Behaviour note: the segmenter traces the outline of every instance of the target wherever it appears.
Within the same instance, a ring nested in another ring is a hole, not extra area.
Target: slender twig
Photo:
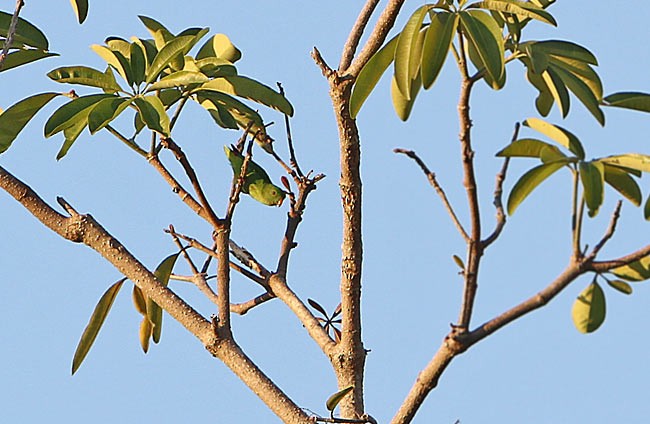
[[[295,180],[299,177],[303,177],[304,175],[300,168],[297,160],[295,154],[292,136],[290,124],[289,116],[285,114],[284,117],[285,127],[288,146],[289,151],[290,155],[290,162],[291,166],[295,169],[295,174],[292,169],[288,172]],[[285,93],[282,85],[279,81],[277,84],[280,92],[283,96]]]
[[[229,223],[215,231],[215,242],[217,246],[216,250],[217,258],[217,297],[218,315],[219,321],[217,325],[220,337],[227,337],[229,340],[232,336],[230,322],[230,261],[228,248],[230,231]]]
[[[189,99],[190,98],[190,94],[188,91],[183,97],[179,103],[170,121],[170,131],[173,129],[180,115],[180,114],[186,103]]]
[[[424,162],[419,157],[414,151],[400,148],[395,148],[393,152],[403,154],[414,160],[419,166],[427,178],[429,182],[441,199],[445,208],[449,214],[454,224],[461,235],[466,242],[469,242],[470,238],[455,212],[445,192],[438,182],[435,174],[431,172]]]
[[[605,245],[613,236],[615,232],[617,223],[619,218],[622,205],[622,201],[619,200],[612,214],[609,225],[605,233],[601,239],[592,250],[586,259],[591,260],[595,259],[599,252]]]
[[[231,312],[243,315],[255,307],[275,298],[273,294],[267,292],[245,302],[235,304],[231,304],[230,308]]]
[[[312,51],[311,55],[316,64],[318,65],[321,70],[322,74],[329,80],[332,76],[336,76],[336,72],[327,64],[317,47],[314,47]]]
[[[12,16],[10,24],[7,35],[5,39],[3,50],[0,54],[0,70],[2,69],[5,60],[11,47],[12,47],[18,21],[20,11],[24,5],[24,0],[17,0],[14,12]]]
[[[352,62],[353,59],[361,38],[376,7],[379,3],[379,0],[368,0],[360,12],[350,32],[347,40],[344,46],[339,66],[339,72],[341,73],[345,72]]]
[[[145,158],[148,157],[148,153],[139,146],[133,139],[129,139],[123,135],[118,131],[110,125],[106,125],[106,129],[113,135],[137,153]]]

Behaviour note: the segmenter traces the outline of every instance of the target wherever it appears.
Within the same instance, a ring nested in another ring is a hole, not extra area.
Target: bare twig
[[[229,245],[230,250],[233,255],[244,265],[258,273],[261,277],[268,278],[272,273],[258,261],[255,258],[248,250],[240,246],[232,240],[230,240]]]
[[[275,298],[273,294],[267,292],[245,302],[236,304],[231,304],[230,308],[232,312],[243,315],[255,307]]]
[[[314,47],[311,54],[312,58],[319,67],[324,77],[329,79],[337,73],[326,63],[317,47]]]
[[[20,12],[24,4],[24,0],[17,0],[15,8],[10,24],[7,35],[2,52],[0,54],[0,71],[2,68],[5,60],[11,47],[12,47],[17,25]]]
[[[360,40],[375,9],[379,2],[379,0],[368,0],[360,12],[356,20],[344,46],[341,59],[339,66],[339,72],[341,73],[345,72],[350,65],[353,59]]]
[[[620,217],[620,211],[622,206],[622,202],[623,201],[619,200],[612,214],[609,225],[605,233],[601,239],[596,245],[586,259],[591,260],[595,259],[597,255],[609,240],[613,237],[619,217]]]
[[[419,166],[427,178],[429,182],[441,199],[445,208],[451,217],[454,224],[461,235],[466,242],[469,242],[470,238],[457,216],[444,191],[438,182],[434,173],[430,171],[426,165],[414,151],[400,148],[395,148],[393,152],[403,154],[414,160]]]
[[[133,139],[129,139],[123,135],[118,131],[110,125],[106,125],[106,129],[113,135],[121,141],[130,148],[143,157],[148,158],[148,153],[141,148]]]
[[[300,168],[297,160],[295,154],[292,136],[291,132],[289,116],[285,114],[284,117],[285,127],[287,139],[288,147],[290,155],[290,162],[291,166],[295,169],[295,174],[292,169],[288,172],[295,180],[299,177],[303,177],[304,175]],[[281,83],[279,82],[277,83],[280,93],[285,96],[285,93]]]

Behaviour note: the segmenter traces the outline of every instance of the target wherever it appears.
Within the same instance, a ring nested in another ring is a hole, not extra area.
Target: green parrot
[[[241,192],[248,194],[254,199],[268,206],[280,206],[284,200],[285,192],[271,182],[270,178],[263,168],[251,160],[250,160],[247,167],[247,170]],[[235,177],[240,175],[244,159],[243,155],[233,146],[232,147],[224,146],[224,150],[233,170]]]

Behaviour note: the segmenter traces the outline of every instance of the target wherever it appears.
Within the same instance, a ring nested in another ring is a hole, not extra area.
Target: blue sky
[[[131,303],[129,286],[124,286],[92,350],[75,377],[69,375],[75,346],[100,295],[121,276],[92,250],[64,241],[43,227],[9,197],[1,194],[0,259],[2,295],[0,299],[0,411],[4,422],[194,422],[278,422],[256,397],[167,315],[161,342],[144,355],[137,340],[139,317]],[[394,147],[414,148],[436,174],[462,219],[466,219],[459,173],[456,110],[458,78],[450,61],[434,87],[420,96],[409,122],[401,123],[392,111],[386,77],[358,116],[363,152],[365,262],[363,276],[364,343],[369,350],[366,377],[366,410],[381,422],[388,421],[458,315],[461,284],[451,255],[464,256],[464,245],[424,177],[412,162],[391,152]],[[67,89],[44,77],[49,70],[66,65],[104,66],[89,47],[109,36],[148,36],[136,15],[152,16],[176,32],[198,25],[227,34],[244,53],[238,71],[271,85],[280,80],[296,110],[292,125],[300,165],[327,175],[310,198],[290,264],[289,285],[304,298],[313,298],[330,310],[338,304],[341,214],[338,191],[338,144],[326,82],[308,54],[316,45],[330,65],[338,64],[342,44],[363,2],[236,2],[103,2],[91,0],[87,23],[78,26],[66,1],[56,6],[28,2],[22,15],[47,33],[52,49],[62,56],[0,74],[0,107],[4,108],[33,93]],[[650,412],[647,396],[650,386],[647,283],[636,283],[631,297],[607,289],[608,318],[598,332],[584,337],[574,329],[570,316],[572,301],[590,281],[587,275],[569,287],[548,306],[512,324],[456,359],[419,413],[415,422],[470,423],[646,422]],[[32,122],[0,162],[52,204],[61,195],[81,212],[90,213],[150,268],[176,248],[162,230],[172,223],[180,231],[209,241],[209,229],[186,209],[146,163],[107,134],[82,136],[64,160],[54,161],[62,138],[43,139],[43,121],[58,105],[52,104]],[[503,236],[484,256],[474,324],[487,320],[540,290],[562,271],[570,253],[569,174],[559,172],[532,194],[509,220]],[[625,7],[608,7],[584,0],[560,1],[551,8],[560,28],[535,24],[528,38],[571,40],[587,47],[597,56],[606,93],[629,90],[649,91],[648,7],[640,0],[624,2]],[[276,300],[233,320],[235,337],[248,354],[301,406],[325,415],[324,401],[337,387],[328,362],[286,307]],[[495,174],[502,163],[493,155],[508,142],[515,122],[535,115],[534,90],[525,83],[522,68],[512,64],[505,89],[495,93],[481,83],[473,99],[474,144],[485,228],[493,227],[492,194]],[[182,145],[208,187],[208,195],[223,212],[231,173],[221,149],[239,136],[215,127],[204,112],[196,107],[183,116],[173,137]],[[579,135],[590,157],[627,152],[648,153],[649,118],[641,113],[606,110],[607,126],[602,129],[575,100],[569,118],[563,121],[555,109],[548,118]],[[238,208],[233,237],[269,265],[276,261],[287,209],[267,208],[245,197]],[[649,226],[638,209],[627,203],[615,239],[602,251],[603,258],[618,256],[648,243]],[[588,221],[584,241],[592,246],[604,232],[616,197],[610,190],[598,219]],[[215,310],[184,282],[171,286],[207,316]],[[232,295],[242,301],[260,292],[247,281],[236,276]],[[533,163],[521,159],[511,166],[507,188]],[[422,3],[407,1],[399,26]],[[258,156],[276,180],[282,171]],[[281,115],[263,110],[265,118],[281,124]],[[272,135],[282,141],[283,127],[275,125]]]

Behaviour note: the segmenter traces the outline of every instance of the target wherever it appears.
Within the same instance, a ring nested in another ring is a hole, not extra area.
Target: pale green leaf
[[[162,49],[165,44],[174,38],[171,32],[163,25],[155,19],[140,15],[138,17],[148,30],[154,38],[155,45],[158,50]]]
[[[119,73],[129,85],[132,85],[133,79],[131,73],[131,68],[128,59],[118,51],[114,51],[105,46],[95,44],[91,45],[91,49],[97,54]]]
[[[45,58],[54,56],[58,56],[58,54],[44,51],[40,50],[27,50],[19,49],[21,50],[14,51],[8,54],[0,67],[0,72],[6,71],[13,68]]]
[[[199,50],[195,58],[199,60],[213,57],[225,60],[231,63],[234,63],[242,57],[241,51],[237,48],[225,34],[216,34],[205,42],[203,46]]]
[[[557,27],[557,23],[550,13],[539,7],[523,1],[509,0],[484,0],[467,6],[467,8],[479,8],[502,12],[516,15],[521,18],[525,18],[534,19]]]
[[[598,100],[602,99],[603,93],[602,83],[599,76],[589,64],[574,59],[550,55],[549,56],[550,63],[571,73],[582,81],[592,92]]]
[[[92,109],[92,107],[89,107],[84,115],[80,115],[76,118],[74,123],[70,126],[64,129],[63,131],[65,139],[63,144],[56,156],[57,161],[61,159],[66,156],[69,150],[82,132],[86,128],[87,124],[87,118],[89,113]]]
[[[170,119],[166,112],[162,101],[157,96],[151,95],[150,96],[136,97],[134,99],[135,104],[139,112],[141,118],[149,129],[157,132],[167,137],[170,135]]]
[[[416,73],[420,67],[421,55],[417,53],[420,49],[419,43],[420,37],[420,30],[425,17],[432,6],[430,5],[423,5],[412,14],[399,36],[394,58],[394,77],[398,88],[405,99],[410,100],[411,87],[410,85]]]
[[[149,83],[153,82],[164,69],[168,67],[178,54],[183,54],[184,50],[195,40],[193,36],[187,35],[189,36],[184,36],[173,39],[166,43],[159,51],[148,70],[145,82]]]
[[[516,182],[511,191],[508,199],[507,206],[508,214],[512,215],[518,207],[536,187],[554,173],[568,163],[568,159],[555,162],[546,163],[533,168],[527,172]]]
[[[148,87],[147,92],[154,91],[160,89],[176,87],[186,87],[193,84],[201,84],[209,81],[208,77],[202,73],[182,70],[166,76]]]
[[[146,307],[146,302],[145,297],[141,289],[134,284],[132,294],[132,298],[135,308],[137,312],[144,316],[147,314]]]
[[[394,109],[401,120],[406,121],[410,115],[415,101],[421,87],[421,77],[419,73],[410,85],[411,92],[409,93],[411,98],[405,98],[398,87],[394,76],[391,82],[391,95]]]
[[[556,159],[560,159],[566,156],[555,146],[540,140],[527,138],[517,140],[511,143],[495,155],[499,157],[525,157],[538,158],[540,159],[555,156]]]
[[[152,337],[154,328],[151,322],[147,316],[143,316],[140,327],[139,332],[139,338],[143,351],[145,354],[148,352],[151,338]]]
[[[629,168],[643,172],[650,172],[650,156],[648,155],[630,153],[630,154],[615,155],[609,156],[599,159],[599,161],[604,163],[613,165],[625,168]]]
[[[18,102],[10,107],[0,114],[0,153],[6,151],[11,145],[21,131],[34,116],[37,112],[54,98],[60,95],[59,93],[53,93],[43,93],[31,96]]]
[[[589,86],[584,83],[581,79],[563,68],[559,67],[552,63],[550,63],[549,68],[556,72],[565,85],[583,104],[602,126],[605,124],[605,118],[600,106],[600,102],[596,95]]]
[[[621,168],[604,163],[604,174],[605,182],[616,190],[636,206],[640,206],[642,199],[642,193],[636,181],[626,172]]]
[[[567,117],[570,107],[570,97],[566,85],[553,69],[548,68],[542,74],[542,78],[558,107],[563,117]]]
[[[639,92],[619,92],[607,96],[603,99],[606,106],[618,107],[645,112],[650,112],[650,94]]]
[[[568,149],[580,159],[584,159],[585,153],[581,143],[575,135],[569,131],[559,126],[554,125],[537,118],[529,118],[523,122],[523,124],[545,135],[562,146]]]
[[[253,134],[259,132],[263,135],[267,134],[261,117],[256,111],[234,98],[226,94],[213,91],[202,91],[197,94],[197,99],[201,105],[209,111],[217,123],[225,128],[237,129],[238,126],[243,129],[248,128],[251,124],[250,131]],[[216,120],[224,119],[223,125]],[[225,111],[226,116],[222,115]],[[232,118],[231,122],[228,117]],[[218,114],[216,117],[214,113]]]
[[[580,178],[583,188],[585,202],[588,208],[588,214],[591,218],[596,216],[603,201],[604,197],[604,167],[602,163],[596,162],[580,162],[579,164]]]
[[[73,10],[78,20],[79,24],[83,23],[87,17],[88,11],[88,0],[70,0]]]
[[[646,256],[646,257],[623,266],[612,269],[609,271],[613,274],[628,281],[641,281],[645,280],[650,279],[650,256]]]
[[[433,15],[430,26],[427,28],[422,49],[422,65],[421,69],[423,86],[426,89],[430,88],[433,84],[438,76],[444,64],[455,35],[458,23],[458,14],[445,12],[441,12]]]
[[[101,88],[107,92],[111,93],[121,91],[121,88],[116,81],[112,72],[102,72],[98,70],[83,66],[75,66],[71,67],[61,67],[51,71],[46,75],[51,79],[59,83],[76,84],[93,87]]]
[[[162,329],[162,309],[151,299],[147,297],[146,305],[147,317],[153,326],[152,338],[155,343],[159,343]],[[178,254],[173,254],[164,259],[157,267],[154,273],[159,283],[164,286],[168,286],[169,279],[176,261]]]
[[[221,59],[214,57],[209,57],[194,61],[195,65],[199,68],[200,72],[211,78],[215,78],[225,76],[232,76],[237,75],[237,70],[235,66],[230,62],[226,60]]]
[[[606,314],[606,309],[605,296],[601,287],[596,282],[592,282],[587,288],[582,291],[574,303],[572,310],[572,317],[575,327],[582,333],[590,333],[598,329],[604,321]]]
[[[88,353],[94,342],[107,316],[120,289],[126,278],[124,278],[114,284],[103,294],[95,308],[78,344],[73,358],[72,369],[72,375],[76,372]]]
[[[74,99],[60,107],[53,113],[45,124],[44,133],[45,137],[48,138],[55,134],[76,123],[76,120],[85,113],[90,113],[86,109],[94,105],[103,99],[116,97],[112,95],[103,93],[79,97]]]

